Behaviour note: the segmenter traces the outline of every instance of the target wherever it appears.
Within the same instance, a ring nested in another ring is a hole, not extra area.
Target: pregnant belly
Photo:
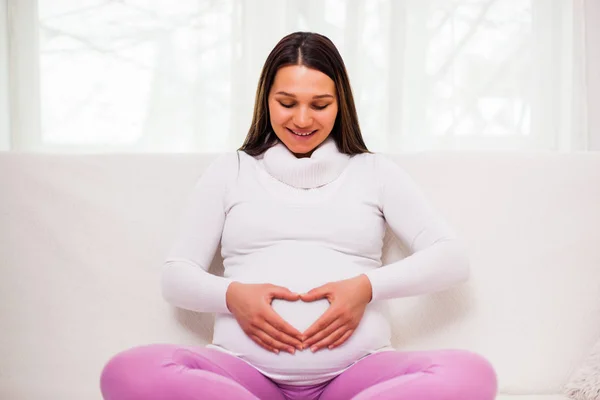
[[[343,345],[331,350],[324,348],[315,353],[309,349],[298,351],[293,355],[285,352],[276,354],[262,348],[245,334],[233,316],[228,314],[218,314],[216,318],[213,343],[249,362],[275,381],[282,383],[301,384],[312,384],[324,381],[326,377],[334,377],[357,360],[374,351],[390,345],[390,327],[387,319],[386,302],[374,302],[367,305],[363,318],[354,333]],[[242,262],[226,263],[225,275],[233,279],[245,283],[270,283],[286,287],[295,292],[302,293],[329,282],[350,278],[365,272],[368,268],[354,261],[348,256],[326,248],[292,244],[279,246],[244,256]],[[285,320],[302,333],[328,309],[329,303],[326,299],[310,302],[297,301],[293,302],[276,299],[272,302],[273,309]]]
[[[336,376],[353,363],[372,352],[390,345],[390,327],[381,304],[372,303],[368,305],[359,326],[348,340],[340,346],[331,350],[325,348],[314,353],[309,349],[297,351],[293,355],[286,352],[275,353],[265,350],[250,339],[240,327],[232,315],[219,314],[216,318],[213,343],[235,354],[256,367],[272,379],[279,383],[298,384],[316,384]],[[310,303],[275,300],[272,305],[275,311],[285,320],[302,332],[316,320],[330,306],[326,299]]]

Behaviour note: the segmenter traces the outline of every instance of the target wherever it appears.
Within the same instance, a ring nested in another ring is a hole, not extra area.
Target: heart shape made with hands
[[[271,306],[278,315],[295,328],[303,333],[326,312],[330,305],[329,301],[325,299],[316,300],[311,302],[306,302],[300,299],[295,301],[292,301],[280,299],[273,299]]]

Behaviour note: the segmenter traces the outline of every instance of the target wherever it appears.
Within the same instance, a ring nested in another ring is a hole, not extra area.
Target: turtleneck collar
[[[298,158],[280,141],[274,146],[268,149],[263,156],[262,163],[265,169],[271,176],[285,184],[296,188],[307,189],[317,188],[329,184],[339,177],[349,161],[350,156],[339,151],[333,138],[329,137],[315,149],[310,157],[302,158]]]

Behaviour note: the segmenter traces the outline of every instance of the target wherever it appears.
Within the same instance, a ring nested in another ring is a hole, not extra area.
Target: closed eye
[[[291,108],[295,106],[297,104],[295,103],[287,103],[279,102],[282,107],[287,108]],[[313,105],[312,108],[319,111],[323,110],[329,106],[329,104],[324,104],[326,105],[316,106],[318,105]]]

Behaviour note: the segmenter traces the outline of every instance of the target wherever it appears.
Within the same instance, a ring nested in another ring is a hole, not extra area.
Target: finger
[[[300,299],[300,295],[297,293],[292,292],[288,289],[284,287],[277,286],[273,285],[271,293],[272,298],[274,298],[281,299],[291,301],[296,301]]]
[[[327,311],[318,318],[303,334],[305,338],[304,341],[312,337],[312,336],[325,329],[338,318],[338,314],[334,308],[330,307]]]
[[[269,351],[271,351],[277,354],[279,354],[279,350],[275,348],[268,345],[259,338],[258,336],[254,335],[250,335],[250,338],[254,341],[260,346],[264,348]]]
[[[321,299],[326,298],[329,292],[326,286],[322,286],[310,290],[309,292],[302,294],[300,294],[300,298],[302,301],[309,302],[315,301]]]
[[[327,347],[339,339],[347,332],[348,328],[346,325],[340,327],[331,334],[326,337],[311,347],[311,352],[315,352],[323,348]]]
[[[260,328],[255,332],[255,335],[267,345],[280,351],[288,351],[289,346],[277,340],[270,336]]]
[[[298,339],[296,340],[302,341],[303,334],[287,322],[278,314],[271,308],[269,308],[264,317],[266,322],[272,326],[279,331],[283,332],[292,337]]]
[[[339,339],[332,344],[327,347],[331,350],[339,346],[345,342],[352,334],[354,330],[353,329],[349,329],[351,330],[346,331],[346,333]]]
[[[273,338],[283,343],[287,344],[286,351],[290,352],[294,355],[295,349],[302,349],[302,343],[300,340],[296,339],[289,335],[282,332],[268,323],[264,325],[263,330],[264,332]]]
[[[305,347],[310,347],[314,344],[319,342],[330,335],[343,325],[343,321],[339,318],[334,321],[328,326],[324,329],[316,333],[312,336],[306,339],[304,342]]]

